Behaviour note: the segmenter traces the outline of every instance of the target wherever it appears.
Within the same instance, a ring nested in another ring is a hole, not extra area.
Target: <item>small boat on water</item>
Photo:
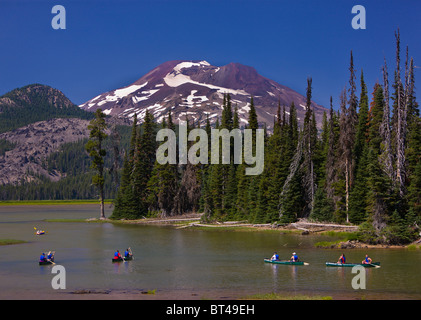
[[[275,264],[292,265],[309,265],[309,263],[301,261],[293,262],[294,261],[284,260],[278,260],[264,259],[264,262],[269,263]]]
[[[45,234],[45,231],[43,230],[38,230],[35,226],[34,228],[36,236],[37,235],[41,235]]]
[[[361,263],[344,263],[326,262],[326,266],[331,267],[349,267],[360,266],[368,268],[374,267],[375,268],[379,268],[380,266],[380,262],[374,262],[365,264]]]
[[[123,258],[119,252],[119,250],[116,251],[113,258],[112,257],[112,262],[117,262],[128,261],[133,260],[133,255],[130,248],[128,248],[125,253],[125,255]]]
[[[55,264],[54,261],[55,251],[49,251],[46,257],[45,253],[42,253],[39,260],[39,265],[46,265]]]
[[[120,262],[124,261],[123,258],[119,257],[117,258],[112,258],[112,262]]]

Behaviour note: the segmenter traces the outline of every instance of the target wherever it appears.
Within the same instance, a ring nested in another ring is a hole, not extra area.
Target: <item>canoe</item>
[[[269,263],[275,264],[292,265],[304,265],[307,263],[300,261],[296,262],[288,261],[276,260],[264,259],[264,262]]]
[[[120,258],[116,259],[112,258],[112,262],[119,262],[124,261],[123,258]]]
[[[48,261],[39,261],[39,265],[49,265],[53,263],[54,262]]]
[[[132,255],[128,257],[124,257],[124,261],[128,261],[133,260],[133,256]]]
[[[360,266],[368,268],[373,267],[380,267],[380,262],[374,262],[370,264],[354,263],[347,263],[341,264],[343,263],[326,262],[326,266],[333,267],[349,267]]]

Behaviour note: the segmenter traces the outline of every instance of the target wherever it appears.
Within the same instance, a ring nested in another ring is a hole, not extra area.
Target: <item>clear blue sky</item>
[[[421,0],[331,0],[327,1],[305,0],[195,0],[95,1],[91,0],[75,1],[0,0],[0,95],[18,87],[33,83],[42,83],[60,90],[76,104],[80,104],[104,92],[130,84],[158,65],[168,60],[183,59],[205,60],[216,66],[237,62],[254,67],[259,73],[299,92],[305,94],[307,76],[313,77],[313,100],[328,107],[331,94],[337,109],[340,91],[348,84],[349,52],[353,50],[358,83],[362,68],[371,94],[375,81],[381,79],[381,67],[385,55],[389,66],[389,74],[393,76],[395,51],[394,31],[400,28],[403,50],[407,44],[416,64],[421,66]],[[355,30],[351,27],[352,7],[358,4],[366,7],[367,30]],[[66,8],[66,30],[55,30],[51,27],[52,7],[59,4]],[[416,69],[416,86],[421,88],[420,71]]]

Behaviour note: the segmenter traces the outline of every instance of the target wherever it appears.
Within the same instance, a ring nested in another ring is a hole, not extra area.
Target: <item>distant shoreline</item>
[[[245,232],[250,231],[257,231],[304,234],[317,234],[336,233],[341,234],[352,233],[352,228],[357,228],[357,226],[341,225],[328,223],[328,224],[311,223],[305,220],[281,226],[274,224],[255,224],[244,221],[231,221],[206,223],[201,221],[202,214],[196,214],[192,213],[178,216],[161,218],[144,218],[132,220],[114,220],[107,218],[102,220],[97,218],[81,219],[47,219],[44,221],[53,222],[92,222],[121,224],[154,225],[163,225],[172,226],[178,229],[192,229],[228,231],[241,231]],[[362,248],[367,249],[374,248],[379,249],[404,248],[414,250],[421,250],[421,240],[419,239],[411,244],[403,245],[388,245],[382,244],[372,245],[347,239],[330,242],[316,244],[318,248],[333,249],[354,249]],[[27,205],[76,205],[99,204],[98,199],[84,199],[80,200],[12,200],[0,201],[0,206]],[[109,199],[104,201],[105,204],[112,204],[114,201]]]
[[[99,206],[99,201],[96,199],[82,199],[80,200],[4,200],[0,201],[0,206],[24,205],[67,205],[88,204],[98,204]],[[104,204],[111,204],[113,200],[106,200],[105,199]]]

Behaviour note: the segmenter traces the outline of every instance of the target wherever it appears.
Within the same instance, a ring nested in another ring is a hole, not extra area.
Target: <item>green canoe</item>
[[[269,263],[275,264],[292,265],[308,265],[308,263],[300,261],[296,262],[288,261],[288,260],[286,261],[278,260],[264,259],[264,262]]]
[[[380,267],[380,262],[374,262],[370,264],[354,263],[347,263],[341,264],[343,263],[326,262],[326,266],[333,267],[349,267],[360,266],[369,268],[372,267],[376,267],[376,268]]]
[[[124,261],[128,261],[133,260],[133,256],[131,255],[127,257],[124,257]]]
[[[49,265],[54,263],[50,261],[39,261],[39,265]]]
[[[123,258],[118,258],[116,259],[112,258],[112,262],[122,262],[123,260]]]

